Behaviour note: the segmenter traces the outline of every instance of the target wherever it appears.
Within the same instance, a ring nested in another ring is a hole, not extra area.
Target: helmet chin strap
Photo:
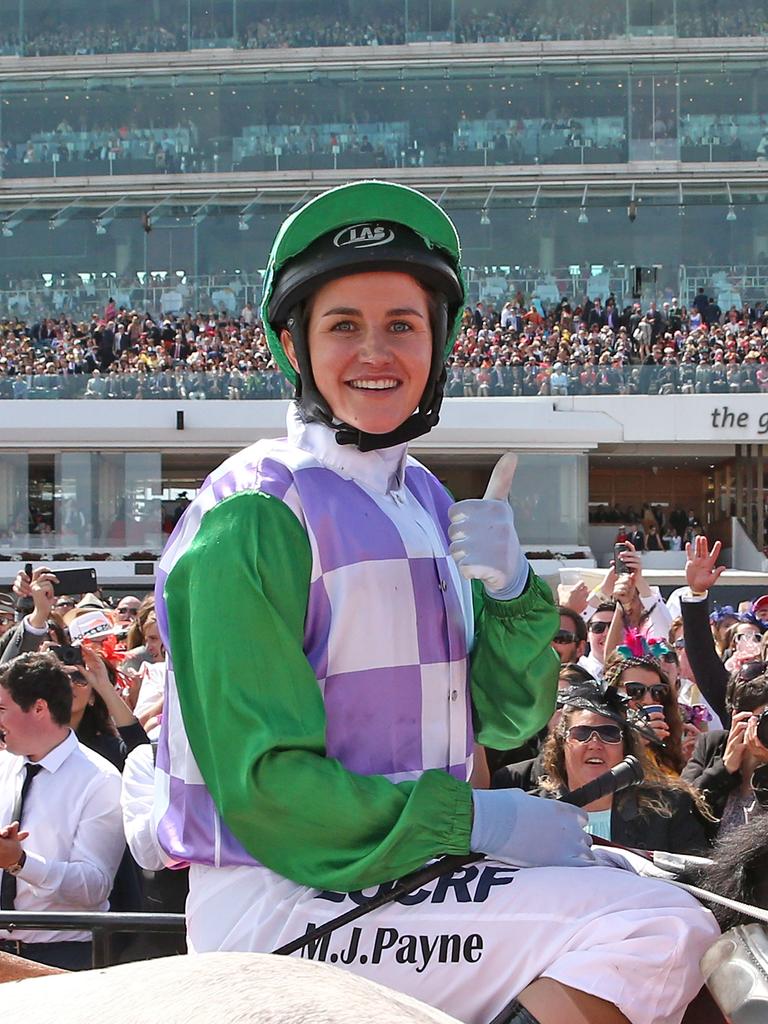
[[[432,358],[429,377],[417,410],[395,429],[386,433],[376,434],[365,432],[349,424],[337,420],[315,383],[306,335],[306,318],[301,304],[291,311],[287,326],[291,334],[299,368],[299,379],[297,383],[296,398],[305,420],[322,422],[336,431],[336,442],[340,445],[353,445],[363,452],[383,449],[405,443],[430,431],[438,422],[446,378],[443,353],[448,327],[448,304],[442,296],[438,296],[431,314],[432,338]]]

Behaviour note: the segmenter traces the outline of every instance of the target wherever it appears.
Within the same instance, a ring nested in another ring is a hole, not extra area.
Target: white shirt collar
[[[75,733],[70,729],[66,738],[56,746],[44,757],[36,762],[32,762],[27,758],[23,758],[23,764],[31,763],[38,764],[52,774],[56,772],[72,753],[74,750],[79,748],[79,743]]]
[[[335,441],[335,430],[319,422],[304,422],[296,403],[291,403],[287,417],[288,438],[291,444],[314,455],[317,460],[346,479],[353,479],[373,491],[382,494],[399,491],[403,488],[407,448],[405,443],[387,448],[363,453],[352,445],[340,445]]]

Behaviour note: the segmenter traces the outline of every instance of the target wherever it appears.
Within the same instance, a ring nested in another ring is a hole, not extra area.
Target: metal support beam
[[[765,534],[765,477],[764,454],[764,445],[760,443],[757,447],[757,481],[756,504],[756,545],[761,552],[764,548]]]
[[[21,206],[7,214],[0,223],[3,237],[12,237],[14,228],[20,225],[28,214],[34,209],[35,204],[32,199]]]
[[[115,218],[115,211],[127,202],[127,197],[123,196],[115,202],[97,214],[95,218],[95,224],[97,233],[101,234],[105,233],[108,226]]]
[[[209,207],[215,202],[219,195],[215,193],[195,210],[192,215],[192,223],[196,226],[202,223],[208,214]]]
[[[49,229],[55,230],[65,224],[68,219],[72,216],[76,208],[82,205],[82,200],[78,197],[54,213],[49,220]]]
[[[754,540],[755,529],[754,512],[754,475],[755,463],[753,451],[753,445],[749,444],[746,447],[745,473],[746,475],[746,509],[745,522],[748,534]]]

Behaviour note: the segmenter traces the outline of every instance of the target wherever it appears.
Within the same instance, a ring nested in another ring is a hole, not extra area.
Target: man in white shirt
[[[589,654],[580,657],[578,663],[584,668],[598,681],[602,682],[604,670],[605,652],[605,646],[609,629],[612,621],[615,608],[615,603],[612,599],[599,604],[587,623],[587,629],[589,644]]]
[[[4,734],[5,749],[0,752],[0,900],[3,910],[92,912],[108,910],[108,898],[125,845],[120,808],[120,775],[109,762],[80,744],[70,726],[73,684],[53,655],[28,652],[0,669],[0,728]],[[91,966],[91,937],[88,931],[37,930],[0,930],[0,950],[63,969],[80,969]]]

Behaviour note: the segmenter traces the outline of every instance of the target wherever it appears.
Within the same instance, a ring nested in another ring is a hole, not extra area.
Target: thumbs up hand
[[[483,498],[465,500],[454,503],[449,510],[450,524],[448,534],[451,541],[449,550],[464,578],[482,580],[489,596],[497,600],[508,600],[520,595],[527,584],[529,566],[522,552],[515,528],[513,511],[507,499],[517,465],[517,457],[510,452],[501,457],[494,470]]]

